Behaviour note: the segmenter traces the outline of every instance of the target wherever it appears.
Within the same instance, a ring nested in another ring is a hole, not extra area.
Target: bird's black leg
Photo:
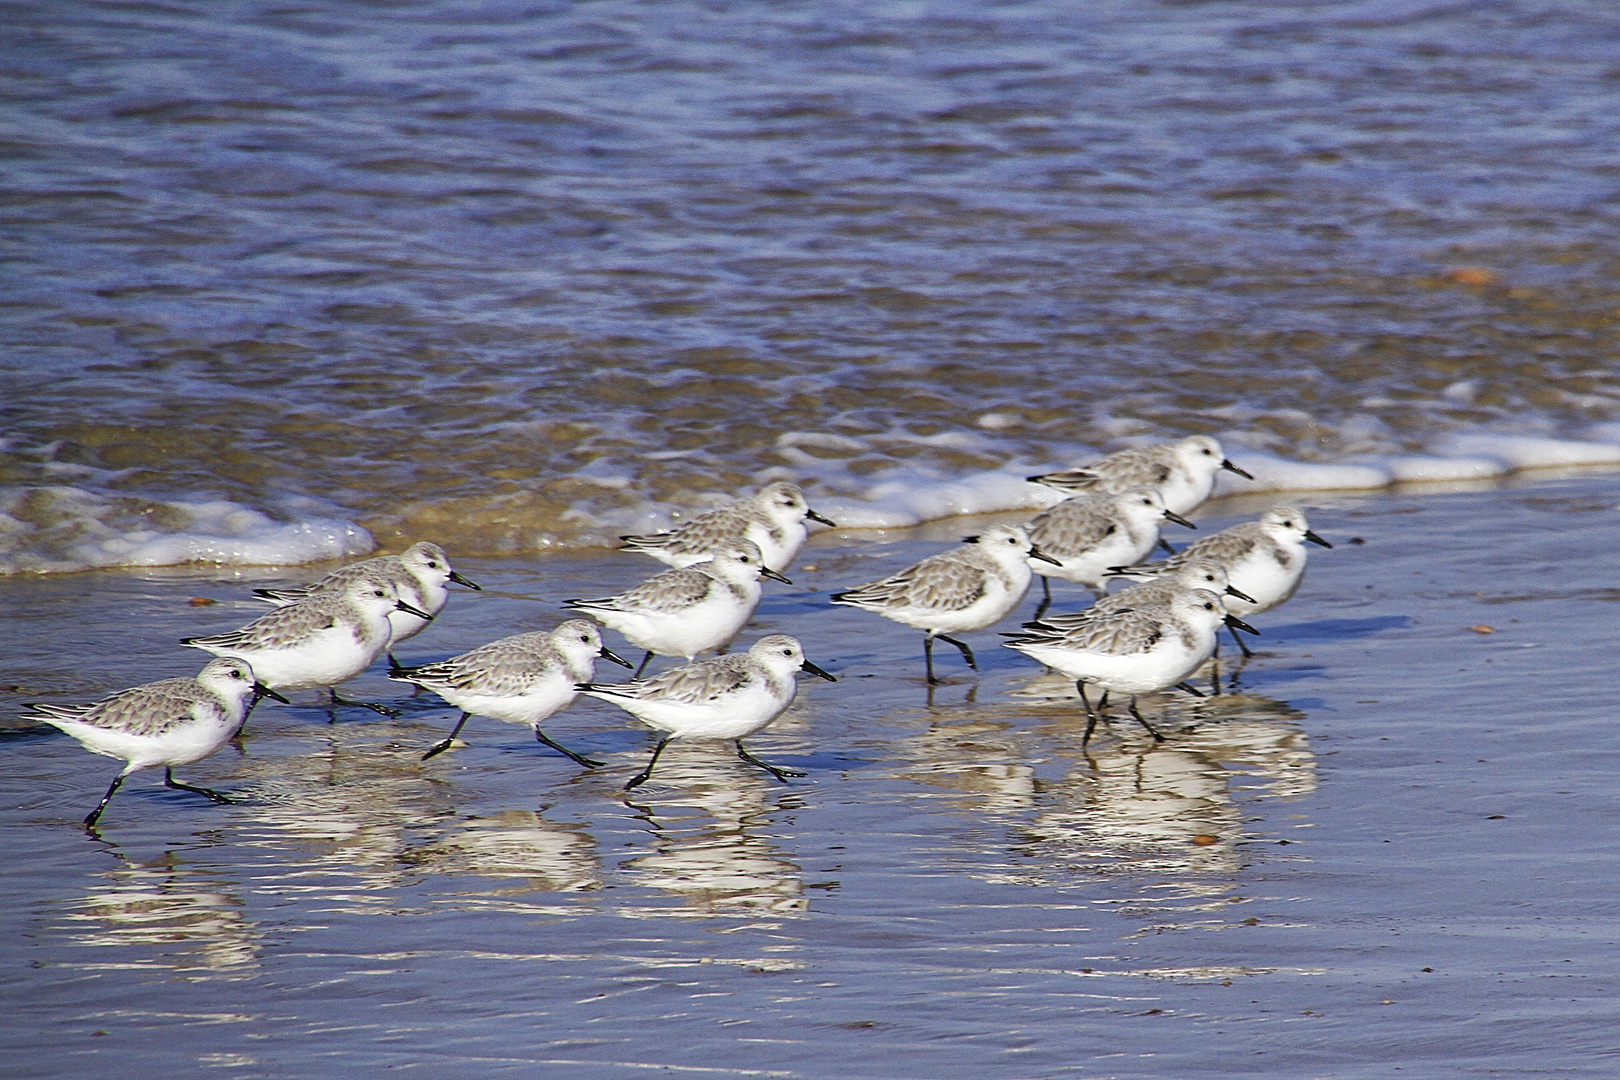
[[[646,651],[643,659],[638,667],[632,677],[632,681],[638,680],[647,665],[654,655],[651,650]]]
[[[1033,621],[1039,621],[1049,607],[1052,601],[1050,590],[1049,578],[1045,575],[1039,575],[1043,585],[1043,598],[1034,612]]]
[[[423,755],[421,760],[427,760],[449,749],[462,728],[470,717],[470,713],[463,711],[457,723],[450,734],[444,739],[430,747]]]
[[[938,681],[934,674],[932,658],[932,652],[933,634],[925,635],[925,664],[927,683],[931,686],[935,685]]]
[[[376,703],[364,702],[347,699],[340,696],[335,687],[329,687],[332,706],[351,706],[365,708],[390,718],[397,718],[401,715],[401,711]],[[333,718],[335,722],[335,713],[332,713]]]
[[[1178,553],[1173,546],[1161,536],[1158,542],[1158,546],[1169,555],[1173,556]]]
[[[1176,684],[1176,688],[1188,693],[1199,698],[1204,698],[1206,695],[1188,682],[1184,681]]]
[[[646,767],[625,785],[624,790],[630,790],[647,781],[650,777],[653,768],[664,748],[674,736],[665,736],[657,745]]]
[[[113,781],[107,790],[103,798],[98,805],[84,820],[84,825],[87,830],[93,827],[108,804],[113,795],[121,785],[126,774],[120,773]]]
[[[955,646],[961,651],[969,667],[974,671],[978,671],[974,655],[967,644],[943,634],[937,634],[938,638]]]
[[[1137,708],[1135,695],[1133,695],[1127,709],[1135,719],[1151,734],[1155,741],[1159,742],[1163,742],[1164,738],[1143,718]]]
[[[1099,713],[1094,709],[1085,691],[1084,682],[1077,680],[1077,688],[1087,714],[1088,722],[1082,740],[1082,747],[1086,746],[1100,717]]]
[[[1228,627],[1229,632],[1236,643],[1239,647],[1245,659],[1252,658],[1254,654],[1243,641],[1235,628]]]
[[[184,784],[174,780],[172,776],[172,768],[166,768],[164,785],[172,789],[181,790],[203,795],[217,804],[231,804],[233,800],[218,792],[201,787]]]
[[[549,739],[537,726],[535,733],[537,741],[554,749],[580,764],[589,767],[595,767],[602,766],[603,762],[588,758],[574,752]]]
[[[754,756],[745,749],[739,738],[736,742],[737,753],[740,758],[769,772],[779,780],[785,783],[788,777],[805,777],[807,773],[800,771],[777,767],[763,761]]]

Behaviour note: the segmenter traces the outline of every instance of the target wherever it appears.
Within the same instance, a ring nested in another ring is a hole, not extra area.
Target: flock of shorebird
[[[254,591],[277,609],[235,631],[181,642],[217,655],[197,676],[143,684],[87,706],[32,705],[33,716],[66,732],[92,751],[127,761],[84,825],[92,828],[128,774],[163,765],[166,785],[230,803],[220,792],[175,782],[171,768],[204,760],[237,734],[262,696],[286,702],[283,692],[327,687],[333,702],[399,715],[384,705],[344,700],[334,689],[388,654],[389,678],[431,690],[462,712],[451,734],[425,751],[424,761],[450,748],[470,717],[478,715],[533,728],[537,740],[589,768],[603,764],[555,743],[540,725],[584,694],[615,703],[664,736],[626,790],[644,782],[672,738],[729,739],[740,757],[782,779],[805,774],[759,761],[740,741],[770,723],[793,702],[798,671],[837,681],[809,660],[794,637],[769,634],[744,652],[695,661],[697,654],[726,648],[752,617],[761,599],[761,578],[780,580],[807,538],[807,521],[835,524],[811,509],[797,485],[776,481],[751,497],[708,511],[669,533],[624,537],[623,549],[648,554],[672,567],[626,592],[566,602],[646,651],[630,683],[592,682],[597,658],[633,666],[605,646],[595,623],[573,618],[546,632],[520,633],[434,663],[403,667],[391,650],[426,627],[448,600],[450,582],[474,589],[434,543],[416,543],[401,554],[359,561],[298,589]],[[1109,693],[1130,695],[1128,710],[1157,741],[1163,738],[1138,712],[1136,696],[1175,687],[1200,695],[1186,680],[1216,652],[1220,627],[1239,631],[1259,633],[1239,617],[1273,609],[1295,594],[1306,566],[1306,541],[1329,547],[1297,508],[1284,506],[1176,552],[1159,538],[1163,520],[1195,528],[1185,517],[1212,494],[1219,470],[1249,475],[1226,459],[1217,440],[1199,436],[1111,455],[1088,466],[1028,478],[1072,495],[1023,526],[1000,524],[884,579],[833,594],[832,599],[923,631],[926,680],[934,685],[933,641],[945,640],[976,670],[972,648],[952,635],[988,628],[1012,613],[1040,574],[1045,597],[1035,616],[1004,643],[1075,680],[1088,717],[1083,745],[1106,714]],[[1087,610],[1045,618],[1052,576],[1087,585],[1098,598]],[[684,665],[640,679],[653,655],[686,658]],[[1163,562],[1142,562],[1158,545],[1171,552]],[[1110,595],[1114,578],[1143,582]],[[1086,692],[1088,683],[1104,692],[1095,706]]]

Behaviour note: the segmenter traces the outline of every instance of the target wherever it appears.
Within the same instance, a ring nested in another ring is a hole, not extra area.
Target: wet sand
[[[218,807],[139,775],[114,800],[95,839],[77,827],[118,766],[46,728],[9,729],[0,745],[5,896],[3,1042],[10,1076],[191,1074],[204,1065],[241,1077],[321,1076],[415,1066],[427,1075],[646,1075],[932,1078],[1103,1076],[1611,1076],[1620,1046],[1620,885],[1613,778],[1620,746],[1614,715],[1616,476],[1585,473],[1512,487],[1310,498],[1312,526],[1338,546],[1316,550],[1299,596],[1259,618],[1261,651],[1220,698],[1152,702],[1169,740],[1156,747],[1128,720],[1081,748],[1084,723],[1071,687],[983,633],[968,636],[984,670],[975,676],[946,648],[932,701],[922,679],[920,634],[826,602],[827,593],[898,568],[974,527],[965,519],[904,533],[819,535],[743,638],[790,631],[840,683],[804,680],[797,705],[749,747],[810,777],[781,785],[713,743],[671,747],[653,781],[626,798],[620,787],[651,750],[652,736],[612,707],[585,700],[546,726],[551,737],[610,764],[588,773],[496,721],[473,719],[452,752],[419,762],[457,715],[430,694],[406,699],[401,720],[309,707],[260,707],[240,743],[179,776],[243,798]],[[202,666],[176,639],[241,624],[264,609],[244,599],[250,585],[307,578],[306,570],[105,572],[0,581],[4,717],[25,700],[78,700]],[[488,591],[456,595],[437,625],[402,647],[402,659],[426,660],[563,617],[555,602],[628,585],[659,568],[648,559],[592,552],[457,565]],[[1264,505],[1227,500],[1198,515],[1203,529],[1224,527]],[[348,687],[362,698],[403,697],[377,670]],[[1058,587],[1058,609],[1080,605],[1082,592]]]

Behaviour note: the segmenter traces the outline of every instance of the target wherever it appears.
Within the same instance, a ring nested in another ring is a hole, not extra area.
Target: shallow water
[[[1613,716],[1615,476],[1598,474],[1415,498],[1347,495],[1310,502],[1312,526],[1338,546],[1314,550],[1301,594],[1258,622],[1262,650],[1221,698],[1152,703],[1170,738],[1156,747],[1127,720],[1083,748],[1073,689],[979,632],[977,676],[941,650],[947,682],[930,697],[921,679],[920,635],[824,598],[936,550],[966,522],[903,533],[818,536],[745,636],[792,631],[840,683],[806,680],[794,709],[749,744],[758,755],[811,773],[782,785],[714,745],[677,746],[630,799],[619,790],[653,741],[610,705],[584,701],[546,727],[553,738],[611,764],[585,773],[506,726],[475,718],[454,751],[419,762],[455,715],[430,695],[407,699],[402,720],[265,703],[241,743],[180,775],[243,797],[220,807],[138,776],[113,800],[96,840],[77,828],[114,768],[45,729],[13,731],[0,744],[6,931],[0,938],[8,1076],[170,1075],[208,1065],[244,1077],[312,1076],[413,1067],[438,1075],[757,1075],[871,1078],[1289,1076],[1612,1076],[1620,1049],[1620,872],[1613,857],[1613,779],[1620,747]],[[242,598],[272,572],[173,569],[11,579],[2,583],[6,716],[18,700],[76,700],[201,666],[173,640],[238,624],[263,608]],[[459,595],[403,657],[424,660],[561,618],[558,600],[632,583],[658,568],[651,560],[586,552],[462,565],[488,592]],[[1251,515],[1258,504],[1225,501],[1198,515],[1205,530]],[[351,686],[362,697],[401,694],[374,672]]]
[[[5,153],[11,198],[0,356],[0,572],[209,559],[287,565],[434,538],[467,556],[593,544],[780,475],[881,514],[908,495],[980,473],[1074,464],[1130,440],[1209,431],[1238,446],[1311,461],[1430,450],[1458,431],[1620,439],[1616,373],[1615,72],[1620,70],[1620,9],[1565,0],[881,5],[683,3],[142,3],[77,1],[8,5]],[[952,496],[920,501],[910,521],[964,510]]]

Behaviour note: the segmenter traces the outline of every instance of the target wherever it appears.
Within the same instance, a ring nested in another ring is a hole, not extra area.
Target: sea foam
[[[290,565],[365,554],[376,547],[370,532],[351,522],[322,516],[306,516],[294,521],[279,521],[262,512],[228,500],[189,502],[110,497],[68,486],[11,489],[0,494],[0,574],[65,572],[117,566],[159,566],[198,563],[249,565]]]

